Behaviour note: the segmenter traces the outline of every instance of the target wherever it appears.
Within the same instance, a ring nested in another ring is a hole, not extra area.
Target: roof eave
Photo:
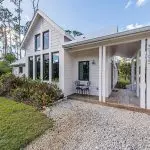
[[[86,39],[82,41],[80,41],[69,43],[70,42],[63,44],[63,48],[67,49],[78,46],[91,43],[96,42],[101,42],[105,40],[108,40],[112,38],[117,38],[131,35],[135,34],[142,33],[149,31],[150,31],[150,26],[146,26],[148,27],[137,28],[139,29],[130,30],[122,32],[120,32],[113,34],[108,35],[94,38],[90,39]]]

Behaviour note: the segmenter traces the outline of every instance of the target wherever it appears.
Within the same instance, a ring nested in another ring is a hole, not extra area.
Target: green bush
[[[15,100],[20,101],[25,101],[29,100],[29,96],[30,97],[27,89],[26,88],[22,88],[18,87],[18,88],[11,90],[11,95]]]
[[[52,105],[53,102],[58,100],[63,97],[62,91],[56,86],[58,85],[50,84],[38,81],[34,81],[23,77],[21,78],[15,76],[11,74],[5,74],[0,77],[0,96],[7,96],[11,97],[17,101],[23,102],[30,105],[34,106],[40,109],[44,106],[48,106]]]
[[[129,83],[130,85],[130,82],[126,80],[122,79],[121,79],[117,82],[116,87],[116,88],[125,89],[126,89],[126,87]]]
[[[9,73],[10,74],[3,74],[0,78],[0,96],[10,96],[10,94],[11,90],[16,89],[14,88],[21,87],[23,84],[23,80],[20,78],[16,77],[13,75]]]

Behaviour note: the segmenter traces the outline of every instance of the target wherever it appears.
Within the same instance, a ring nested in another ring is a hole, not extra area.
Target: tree
[[[3,59],[4,60],[0,61],[0,75],[11,72],[12,68],[11,68],[10,64],[16,60],[16,58],[15,54],[11,53],[6,53],[8,54],[3,55]]]
[[[32,4],[32,6],[34,14],[35,14],[38,9],[39,5],[39,0],[31,0]]]
[[[74,37],[84,35],[80,32],[75,30],[71,32],[73,33]]]
[[[74,37],[83,35],[84,34],[80,32],[75,30],[71,31],[72,30],[65,30],[65,32],[69,34],[74,36]]]
[[[11,51],[12,47],[11,46],[12,43],[11,34],[14,23],[13,14],[6,8],[4,8],[1,4],[0,15],[0,39],[3,44],[3,53],[5,54],[9,51],[7,50]]]
[[[18,51],[17,53],[17,58],[19,58],[19,54],[21,59],[22,54],[21,56],[21,49],[20,49],[21,41],[21,33],[22,29],[21,22],[21,12],[22,14],[21,4],[22,0],[11,0],[11,2],[13,2],[17,8],[15,10],[17,14],[17,15],[16,19],[18,24],[15,25],[15,27],[16,33],[17,31],[19,36],[18,37],[17,46],[19,52],[19,49],[20,51],[19,53]]]
[[[0,75],[11,72],[11,68],[9,64],[5,61],[0,61]]]
[[[5,61],[9,64],[13,63],[16,59],[16,57],[14,53],[7,53],[7,54],[3,56],[4,61]]]
[[[123,61],[120,62],[119,67],[119,76],[120,78],[124,78],[126,80],[130,80],[131,72],[131,63],[129,62],[127,62],[123,60]]]

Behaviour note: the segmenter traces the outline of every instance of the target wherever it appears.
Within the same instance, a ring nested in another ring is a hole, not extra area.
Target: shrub
[[[24,103],[32,105],[40,109],[44,106],[48,106],[52,105],[53,102],[63,97],[62,91],[57,87],[57,85],[45,83],[44,82],[36,81],[31,80],[24,77],[20,78],[15,76],[11,74],[5,74],[7,75],[2,75],[0,78],[0,96],[7,96],[11,97],[17,101],[24,102]]]
[[[10,96],[10,94],[11,90],[12,90],[18,87],[18,86],[22,86],[23,82],[21,78],[15,77],[14,75],[10,74],[3,74],[0,78],[0,95],[3,96]]]
[[[20,101],[25,101],[29,100],[29,96],[30,97],[27,89],[18,87],[19,88],[14,89],[11,91],[11,95],[15,100]]]
[[[126,87],[130,82],[126,80],[122,79],[120,79],[117,83],[116,88],[125,89],[126,89]]]

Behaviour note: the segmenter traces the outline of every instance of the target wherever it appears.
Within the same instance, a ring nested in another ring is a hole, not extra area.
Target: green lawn
[[[53,124],[53,121],[49,119],[44,115],[36,110],[32,107],[21,103],[18,103],[14,101],[4,98],[0,97],[0,150],[15,150],[19,149],[23,147],[38,136],[42,134],[46,129],[51,128],[52,128]]]

